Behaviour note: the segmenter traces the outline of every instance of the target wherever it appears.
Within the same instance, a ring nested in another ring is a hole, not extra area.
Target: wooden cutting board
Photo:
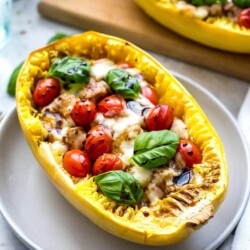
[[[174,33],[157,23],[145,14],[134,2],[134,0],[45,0],[41,0],[38,7],[41,14],[48,18],[86,30],[93,30],[121,37],[128,40],[145,49],[151,50],[192,64],[200,66],[235,77],[250,81],[250,54],[246,55],[220,51],[215,49],[212,49],[189,40]]]

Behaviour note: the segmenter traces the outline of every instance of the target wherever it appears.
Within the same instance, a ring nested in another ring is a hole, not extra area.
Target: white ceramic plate
[[[25,244],[31,248],[51,250],[58,249],[62,250],[75,249],[101,249],[138,250],[145,249],[145,246],[139,245],[117,238],[102,230],[91,222],[70,205],[48,180],[28,147],[21,131],[15,109],[4,121],[0,135],[0,157],[1,161],[0,168],[0,209],[3,215],[14,231]],[[183,250],[216,249],[234,228],[243,212],[248,197],[250,180],[249,175],[247,151],[242,137],[235,121],[230,114],[220,102],[203,88],[185,77],[175,74],[197,100],[215,127],[223,143],[226,152],[229,169],[230,183],[226,199],[213,219],[209,223],[186,240],[179,244],[168,247],[160,247],[156,249]],[[147,247],[148,250],[155,249],[155,247]]]

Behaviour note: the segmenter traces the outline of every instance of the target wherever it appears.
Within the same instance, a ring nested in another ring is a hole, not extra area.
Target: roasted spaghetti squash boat
[[[250,1],[246,0],[166,0],[136,0],[136,3],[151,17],[162,25],[187,38],[213,48],[232,52],[243,53],[250,53]]]
[[[92,32],[82,34],[63,39],[31,53],[19,74],[16,92],[17,112],[25,136],[35,156],[52,182],[70,203],[101,228],[123,239],[147,245],[164,245],[176,243],[184,239],[210,219],[223,201],[228,181],[226,160],[221,142],[214,129],[197,103],[182,85],[163,67],[146,53],[127,41],[106,35]]]

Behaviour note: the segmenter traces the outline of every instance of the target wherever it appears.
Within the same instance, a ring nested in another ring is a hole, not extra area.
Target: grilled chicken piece
[[[188,132],[186,124],[180,119],[176,118],[174,118],[174,120],[170,129],[172,131],[178,134],[181,140],[182,139],[188,139]]]
[[[102,80],[100,81],[95,81],[95,79],[94,78],[90,78],[90,80],[88,84],[83,87],[83,89],[78,92],[78,97],[81,99],[88,99],[94,102],[95,103],[99,102],[102,98],[106,97],[107,95],[111,93],[110,89],[106,82]]]
[[[67,134],[68,127],[72,127],[76,125],[75,124],[71,116],[71,111],[76,101],[80,100],[74,96],[74,95],[66,93],[64,93],[58,97],[51,103],[47,106],[42,109],[41,112],[41,119],[44,127],[49,131],[48,135],[48,139],[50,142],[59,141],[63,142],[63,139]]]
[[[221,16],[223,13],[223,6],[220,4],[214,4],[210,6],[209,9],[209,15],[212,16]]]
[[[83,146],[83,142],[85,141],[86,137],[86,132],[82,129],[84,128],[78,127],[72,127],[74,128],[69,128],[67,132],[67,135],[65,139],[66,142],[69,147],[69,149],[81,149]]]
[[[45,123],[49,123],[50,128],[54,128],[61,129],[64,125],[65,123],[70,127],[74,126],[75,124],[71,116],[71,112],[76,101],[80,100],[73,95],[74,94],[65,93],[54,99],[54,101],[47,106],[42,109],[41,114],[41,118]]]
[[[237,23],[238,19],[238,17],[240,13],[243,10],[237,6],[233,3],[231,2],[227,2],[229,3],[226,3],[223,7],[224,12],[226,12],[226,15],[236,23]]]

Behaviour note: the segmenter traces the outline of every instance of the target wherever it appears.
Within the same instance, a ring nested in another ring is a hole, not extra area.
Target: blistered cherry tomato
[[[104,113],[102,114],[106,117],[111,117],[120,114],[121,112],[124,108],[124,104],[122,99],[118,97],[114,96],[110,96],[105,98],[99,103],[97,108],[99,112]]]
[[[95,160],[100,156],[105,153],[109,153],[111,152],[112,138],[111,132],[104,126],[102,125],[98,125],[94,127],[87,133],[87,136],[84,147],[87,153],[91,160]]]
[[[150,131],[159,130],[169,129],[171,126],[174,118],[173,111],[172,107],[171,107],[167,105],[157,105],[149,110],[146,119],[146,130]]]
[[[93,121],[95,117],[96,113],[96,108],[95,104],[91,101],[87,100],[83,100],[79,102],[76,102],[72,110],[71,114],[72,118],[77,125],[82,126],[89,126]]]
[[[127,63],[123,62],[119,63],[118,62],[117,67],[124,69],[128,69],[131,68],[131,65]]]
[[[122,170],[123,168],[123,163],[119,157],[113,154],[103,154],[96,160],[92,169],[92,173],[95,175],[98,175],[103,173],[106,172],[114,170]]]
[[[61,87],[61,86],[58,80],[53,78],[44,78],[46,79],[39,80],[37,84],[33,93],[33,100],[37,105],[42,107],[47,105],[51,103],[54,99],[60,95]]]
[[[154,104],[155,105],[157,105],[159,103],[159,99],[157,94],[155,90],[152,86],[148,85],[145,86],[144,85],[141,89],[141,92],[143,96],[145,96],[148,100],[149,98],[150,102]]]
[[[63,166],[66,171],[71,175],[77,177],[85,177],[89,172],[90,174],[91,167],[91,163],[87,154],[87,153],[78,149],[72,149],[65,154],[63,160]]]
[[[198,164],[201,163],[202,159],[202,156],[200,151],[196,144],[194,144],[191,140],[185,139],[181,139],[178,146],[177,151],[177,153],[180,153],[181,157],[184,162],[186,167],[189,169],[191,169],[192,168],[194,164]]]
[[[238,19],[238,24],[241,26],[243,26],[249,29],[250,29],[250,8],[246,8],[248,9],[245,9],[241,11],[239,16]]]

